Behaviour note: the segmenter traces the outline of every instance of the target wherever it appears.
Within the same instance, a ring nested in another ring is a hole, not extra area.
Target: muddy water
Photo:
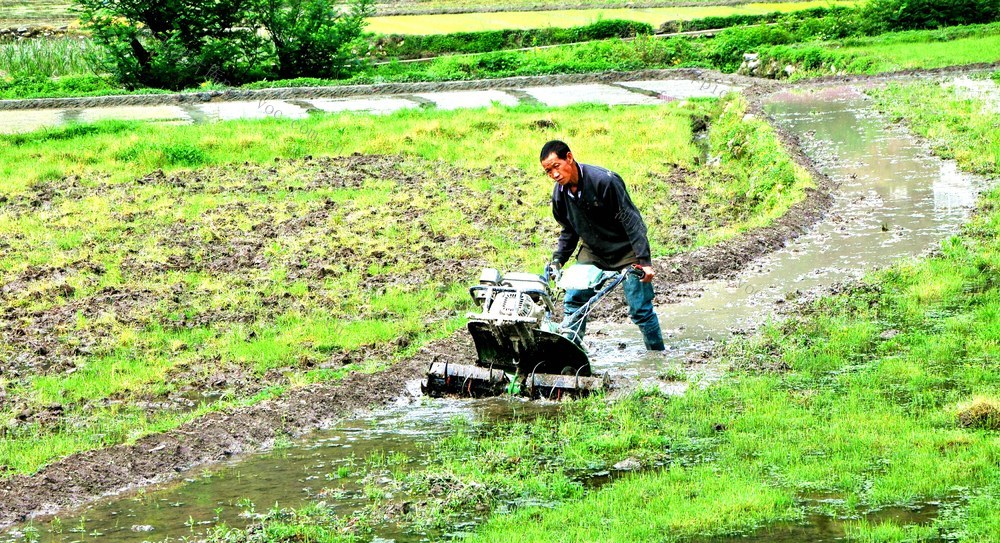
[[[648,381],[678,393],[697,379],[715,379],[721,369],[681,363],[736,330],[758,324],[770,314],[773,302],[795,293],[854,277],[871,268],[921,254],[958,228],[968,215],[979,186],[977,179],[960,174],[953,164],[933,158],[907,134],[871,112],[864,97],[854,92],[834,89],[805,94],[785,94],[771,97],[766,108],[780,126],[799,136],[807,153],[842,187],[826,219],[783,249],[757,261],[735,280],[702,282],[692,286],[682,302],[658,308],[670,348],[666,356],[645,353],[633,326],[603,326],[589,337],[596,370],[610,372],[621,381]],[[237,505],[240,499],[250,500],[262,511],[276,504],[288,508],[318,497],[346,512],[365,506],[364,484],[350,477],[332,477],[374,454],[403,453],[419,464],[426,446],[442,436],[454,416],[485,424],[513,416],[527,417],[551,413],[552,404],[505,401],[470,402],[417,399],[417,403],[348,422],[335,429],[312,435],[309,441],[232,464],[172,485],[108,501],[62,518],[57,525],[42,520],[33,526],[41,531],[40,541],[159,541],[196,536],[217,523],[246,524],[248,508]],[[817,516],[806,524],[774,528],[758,541],[827,541],[842,537],[843,525]],[[386,526],[375,535],[399,541],[435,539],[445,534],[405,534]],[[317,495],[324,488],[340,489],[335,494]]]
[[[852,90],[829,89],[807,93],[774,95],[765,106],[778,125],[799,137],[805,152],[840,186],[831,209],[821,223],[780,250],[755,261],[734,280],[705,281],[685,286],[684,301],[657,308],[671,350],[666,359],[678,363],[736,331],[752,328],[772,316],[771,306],[802,292],[860,276],[868,270],[922,254],[959,229],[972,209],[982,181],[958,171],[955,163],[934,158],[901,127],[888,125],[885,119],[871,110],[864,96]],[[607,329],[607,340],[598,345],[598,368],[643,379],[663,372],[664,358],[643,354],[639,337],[631,325]],[[693,366],[696,377],[711,378],[720,374],[717,368]]]
[[[408,460],[398,465],[399,470],[422,464],[431,443],[451,433],[455,418],[464,420],[476,427],[484,427],[507,419],[529,420],[540,415],[550,416],[558,406],[552,403],[489,400],[477,401],[421,399],[377,414],[346,421],[335,428],[310,435],[308,441],[283,444],[273,451],[192,475],[182,481],[108,500],[75,513],[61,515],[59,519],[43,519],[0,537],[1,542],[23,541],[26,534],[38,529],[38,542],[105,541],[119,543],[135,543],[198,538],[217,525],[242,526],[274,506],[296,507],[318,498],[336,504],[338,514],[348,515],[369,505],[365,486],[379,485],[378,481],[360,480],[359,472],[370,458],[389,458],[403,454]],[[427,536],[438,537],[443,534],[405,534],[388,525],[377,532],[380,537],[401,541],[418,541]]]

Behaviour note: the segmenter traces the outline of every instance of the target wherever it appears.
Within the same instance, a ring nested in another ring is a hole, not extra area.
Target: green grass
[[[77,17],[71,12],[72,2],[67,0],[0,0],[0,21],[3,21],[2,26],[12,26],[28,24],[59,25],[73,23]]]
[[[679,541],[719,535],[737,535],[813,513],[856,519],[845,526],[849,540],[882,543],[941,539],[993,543],[1000,541],[1000,470],[1000,410],[1000,320],[1000,188],[982,195],[978,212],[959,234],[941,242],[939,254],[873,272],[847,292],[813,302],[784,322],[768,325],[756,337],[734,340],[719,353],[732,369],[723,380],[674,398],[641,391],[612,404],[599,397],[565,404],[557,418],[504,424],[484,434],[460,425],[434,447],[425,468],[394,476],[397,491],[418,493],[432,481],[451,490],[443,497],[434,495],[403,521],[419,526],[445,526],[474,513],[468,503],[491,507],[494,511],[469,539],[475,541]],[[937,150],[956,158],[961,168],[995,177],[1000,171],[1000,116],[933,83],[871,90],[877,106],[929,138]],[[604,470],[627,456],[660,468],[621,478],[598,489],[586,489],[577,475]],[[943,503],[938,517],[920,524],[867,518],[864,513],[886,507],[917,505],[931,501]],[[504,513],[507,503],[541,503],[545,506],[527,505]],[[817,504],[815,496],[838,498]]]
[[[0,43],[0,78],[10,77],[14,78],[33,77],[50,78],[71,75],[85,75],[94,74],[98,69],[95,63],[105,52],[89,38],[80,37],[44,38],[26,40],[10,43]]]
[[[864,38],[852,38],[825,43],[820,41],[758,48],[763,64],[773,62],[780,66],[791,64],[797,68],[794,80],[837,73],[873,74],[918,69],[930,69],[971,64],[1000,62],[1000,22],[987,25],[973,25],[940,30],[899,32]]]
[[[128,441],[190,420],[195,414],[148,411],[142,401],[171,398],[188,385],[220,398],[204,410],[252,402],[292,386],[339,377],[359,364],[340,369],[339,360],[367,360],[362,369],[378,368],[461,326],[468,284],[480,266],[530,270],[542,265],[557,235],[548,204],[551,184],[538,167],[536,146],[553,137],[568,140],[581,160],[614,168],[625,178],[650,227],[654,251],[660,255],[718,241],[769,221],[801,197],[811,179],[779,151],[773,133],[762,120],[743,120],[745,103],[734,99],[645,108],[489,108],[473,112],[407,111],[388,116],[344,115],[163,127],[139,123],[100,123],[5,137],[0,140],[0,237],[0,284],[9,285],[0,295],[5,334],[0,346],[6,402],[0,408],[6,431],[0,457],[5,473],[31,473],[51,460],[76,451]],[[677,165],[696,170],[691,124],[693,116],[713,118],[725,135],[711,138],[721,165],[691,178],[708,208],[727,211],[701,219],[679,216],[664,177]],[[746,179],[756,160],[767,160],[773,180],[763,183]],[[679,240],[674,233],[682,223],[705,233],[703,238]],[[725,155],[728,140],[739,137],[748,155]],[[318,159],[355,153],[377,155],[371,159]],[[47,416],[55,403],[64,413]],[[225,385],[211,385],[221,371]]]

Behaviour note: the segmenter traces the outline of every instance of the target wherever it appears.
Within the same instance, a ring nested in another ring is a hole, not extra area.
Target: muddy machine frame
[[[422,386],[423,392],[430,396],[457,395],[480,397],[508,394],[538,398],[557,399],[582,396],[608,388],[608,375],[593,376],[587,351],[574,338],[574,324],[588,315],[597,302],[619,285],[629,273],[643,275],[641,268],[631,268],[618,272],[599,271],[591,266],[572,266],[566,275],[575,275],[577,286],[563,288],[595,288],[596,294],[574,314],[574,319],[563,328],[551,319],[554,309],[549,281],[539,275],[518,272],[501,275],[496,269],[483,269],[478,286],[470,287],[470,294],[482,311],[469,314],[468,330],[474,341],[478,357],[474,365],[437,362],[431,363]]]

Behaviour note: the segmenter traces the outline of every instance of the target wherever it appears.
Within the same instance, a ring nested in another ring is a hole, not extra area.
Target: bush
[[[645,23],[625,20],[601,20],[586,26],[577,28],[577,41],[601,40],[603,39],[633,37],[640,35],[652,34],[653,30],[652,26]]]
[[[667,21],[660,26],[658,32],[663,33],[671,33],[685,31],[696,31],[720,29],[724,29],[738,26],[766,24],[779,22],[800,21],[806,21],[817,18],[836,17],[843,17],[855,12],[854,8],[836,6],[832,7],[819,7],[791,12],[774,12],[758,15],[738,14],[726,16],[714,16],[684,21]]]
[[[871,0],[861,9],[861,17],[867,34],[876,34],[890,31],[932,29],[948,26],[987,23],[1000,20],[1000,3],[996,0]]]
[[[113,92],[117,89],[103,78],[96,76],[70,76],[58,78],[53,78],[38,76],[16,78],[10,81],[0,80],[0,99],[19,99],[50,96],[56,95],[63,96],[71,96],[90,95]]]

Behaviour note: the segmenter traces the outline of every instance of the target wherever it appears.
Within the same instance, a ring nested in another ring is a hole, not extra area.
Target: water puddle
[[[418,404],[404,406],[346,421],[332,429],[311,434],[307,441],[287,443],[270,452],[245,458],[195,474],[181,481],[105,500],[73,514],[33,522],[27,532],[37,530],[39,542],[113,541],[117,543],[135,543],[197,538],[216,525],[243,526],[271,507],[297,507],[317,498],[336,503],[338,514],[348,515],[369,505],[369,487],[379,483],[360,479],[361,472],[368,461],[398,462],[398,470],[421,465],[434,442],[453,432],[453,418],[459,418],[482,430],[495,423],[514,419],[528,421],[538,416],[549,416],[557,411],[559,404],[521,400],[496,399],[475,401],[422,399]],[[421,534],[401,534],[394,526],[385,526],[379,535],[399,540],[420,541]],[[0,543],[23,541],[26,526],[0,537]]]
[[[345,98],[290,100],[264,99],[253,101],[212,102],[179,106],[173,105],[127,106],[0,111],[0,134],[25,132],[61,126],[74,122],[91,122],[109,119],[147,121],[168,124],[188,124],[231,120],[276,118],[299,119],[308,117],[310,111],[325,112],[355,112],[382,114],[425,106],[445,110],[490,107],[495,104],[514,106],[525,103],[559,106],[583,103],[598,103],[608,105],[651,105],[682,98],[701,97],[717,97],[736,88],[714,82],[673,79],[627,82],[616,84],[586,84],[551,86],[535,86],[502,90],[495,89],[425,92],[408,95],[379,95]]]
[[[771,98],[766,107],[779,125],[801,138],[805,150],[841,187],[824,221],[786,247],[756,261],[735,280],[698,282],[683,301],[658,308],[670,349],[665,353],[646,353],[632,324],[595,327],[589,339],[596,372],[611,372],[618,380],[654,383],[671,392],[682,392],[690,383],[717,379],[723,370],[692,361],[735,330],[753,326],[770,317],[774,302],[800,291],[827,286],[897,260],[919,255],[959,229],[973,206],[981,181],[958,172],[955,165],[932,157],[906,133],[872,112],[862,94],[836,89],[800,94],[781,94]],[[33,524],[43,542],[110,540],[124,543],[193,537],[221,521],[236,526],[247,524],[247,502],[264,509],[274,506],[294,507],[320,495],[340,511],[358,510],[367,504],[366,484],[351,476],[356,466],[372,456],[399,457],[418,466],[429,446],[450,431],[451,419],[458,417],[482,426],[514,417],[549,416],[559,408],[550,403],[500,399],[476,401],[418,399],[413,403],[345,422],[334,429],[310,435],[309,440],[235,462],[173,484],[104,501],[56,521],[40,520]],[[801,524],[769,528],[766,534],[739,541],[833,541],[844,534],[827,516],[816,516]],[[403,534],[389,526],[379,537],[417,541],[428,534]],[[475,102],[496,97],[476,94],[460,97]],[[0,541],[20,540],[13,531]]]
[[[63,123],[63,110],[31,110],[25,111],[13,110],[11,111],[0,111],[0,134],[11,134],[29,132],[46,128],[57,126]]]

